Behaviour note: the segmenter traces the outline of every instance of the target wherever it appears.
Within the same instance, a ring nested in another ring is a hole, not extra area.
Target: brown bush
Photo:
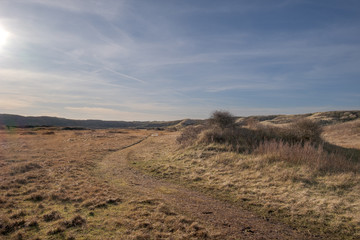
[[[297,142],[304,142],[308,141],[313,142],[319,142],[321,141],[321,137],[322,129],[320,125],[314,121],[307,119],[302,119],[290,125],[291,126],[287,129],[287,133],[289,137],[293,137],[294,141]]]
[[[224,144],[228,146],[232,150],[241,152],[248,151],[254,147],[259,140],[252,130],[244,128],[228,128],[224,129],[218,128],[208,129],[202,132],[199,138],[199,142],[207,144],[215,143]]]
[[[209,123],[214,126],[216,127],[220,127],[222,129],[235,127],[235,118],[230,112],[224,111],[217,111],[213,112],[209,120]]]

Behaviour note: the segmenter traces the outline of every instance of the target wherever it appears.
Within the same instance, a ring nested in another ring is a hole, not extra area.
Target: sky
[[[305,113],[335,110],[360,110],[360,1],[356,0],[154,0],[0,0],[0,113],[18,114],[29,116],[51,116],[80,119],[125,120],[171,120],[189,118],[207,118],[215,110],[226,110],[238,116]]]

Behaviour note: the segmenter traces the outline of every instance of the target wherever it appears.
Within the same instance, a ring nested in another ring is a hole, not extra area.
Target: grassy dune
[[[349,158],[347,149],[335,145],[340,145],[344,147],[357,147],[360,140],[358,120],[325,127],[322,138],[327,141],[323,147],[323,140],[317,145],[306,142],[291,144],[281,141],[268,141],[258,146],[253,152],[238,151],[221,136],[222,143],[203,141],[205,131],[205,140],[209,137],[207,130],[211,132],[210,136],[214,139],[214,129],[199,131],[193,129],[185,133],[196,140],[184,146],[176,145],[175,136],[169,146],[173,146],[174,150],[167,154],[160,156],[147,157],[148,160],[136,161],[136,165],[151,175],[185,185],[221,199],[232,202],[236,205],[250,209],[265,218],[274,219],[287,223],[298,229],[327,236],[332,239],[360,239],[360,183],[358,149],[349,149],[353,153]],[[328,151],[330,145],[333,152]],[[219,137],[217,132],[215,136]]]

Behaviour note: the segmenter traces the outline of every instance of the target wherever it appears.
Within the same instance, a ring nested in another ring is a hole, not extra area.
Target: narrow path
[[[170,207],[186,215],[196,219],[201,223],[213,229],[224,239],[255,239],[316,239],[313,237],[300,233],[286,225],[265,220],[247,211],[197,192],[165,181],[159,180],[143,174],[129,166],[129,160],[134,161],[140,154],[142,158],[145,152],[150,152],[155,156],[160,153],[170,139],[168,135],[155,137],[147,137],[139,141],[116,152],[107,155],[100,164],[100,170],[103,177],[116,188],[126,189],[126,193],[133,196],[136,195],[147,198],[160,200]]]

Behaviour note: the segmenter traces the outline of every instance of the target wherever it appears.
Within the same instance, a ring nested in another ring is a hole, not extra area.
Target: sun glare
[[[5,45],[7,39],[9,35],[9,32],[4,29],[5,28],[0,27],[0,46],[1,48],[4,44]]]

